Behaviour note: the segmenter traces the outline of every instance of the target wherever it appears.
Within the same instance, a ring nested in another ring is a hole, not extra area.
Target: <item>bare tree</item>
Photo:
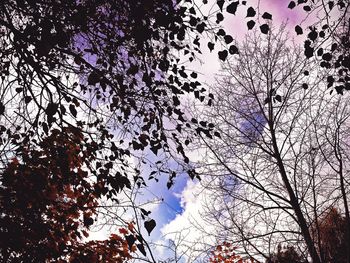
[[[218,227],[218,231],[224,239],[237,245],[244,252],[257,259],[268,258],[281,242],[296,246],[305,259],[311,257],[313,263],[326,262],[322,257],[322,244],[317,238],[317,220],[329,207],[338,206],[349,217],[347,198],[349,186],[345,176],[347,169],[345,164],[349,153],[347,135],[348,119],[350,112],[347,96],[339,97],[330,95],[326,87],[322,86],[323,73],[311,61],[303,58],[302,49],[289,43],[283,27],[276,33],[270,33],[265,37],[249,35],[241,46],[239,58],[222,64],[223,73],[213,90],[216,100],[213,107],[206,112],[210,120],[215,124],[220,133],[220,139],[210,140],[203,137],[202,142],[209,151],[202,171],[210,177],[206,188],[213,191],[207,205],[207,218]]]

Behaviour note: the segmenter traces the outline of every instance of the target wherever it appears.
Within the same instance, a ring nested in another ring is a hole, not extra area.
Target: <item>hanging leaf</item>
[[[272,20],[272,15],[270,13],[266,12],[262,15],[262,18]]]
[[[225,35],[227,36],[224,36],[224,40],[226,44],[228,44],[232,42],[233,41],[233,37],[229,35]]]
[[[136,245],[139,251],[145,256],[147,255],[144,247],[143,244],[138,244]]]
[[[298,24],[296,27],[295,25],[295,30],[297,34],[298,35],[299,35],[303,34],[303,30]]]
[[[275,98],[278,102],[282,102],[282,97],[280,95],[276,95]]]
[[[303,8],[306,12],[310,12],[311,11],[311,7],[307,5],[308,6],[304,6]]]
[[[150,235],[150,234],[155,227],[156,227],[156,223],[154,219],[150,219],[152,220],[146,221],[144,222],[144,226],[146,229],[149,235]]]
[[[228,55],[228,51],[226,50],[222,50],[224,51],[219,51],[218,54],[220,60],[225,61]]]
[[[225,1],[223,0],[217,0],[217,4],[222,12],[223,9],[223,6]]]
[[[0,104],[0,115],[3,115],[5,111],[5,107],[3,103],[1,101]]]
[[[207,42],[209,43],[207,44],[210,51],[211,52],[214,48],[215,44],[211,42]]]
[[[94,71],[89,74],[91,75],[89,75],[87,80],[89,85],[96,85],[100,80],[99,75],[95,72]]]
[[[236,13],[239,2],[240,1],[235,1],[237,2],[232,2],[232,3],[228,5],[226,11],[227,9],[227,12],[235,15],[235,13]]]
[[[264,24],[260,26],[260,29],[263,34],[267,34],[269,30],[269,26],[266,24]]]
[[[293,9],[296,5],[297,4],[293,1],[291,1],[288,6],[289,9]]]
[[[255,26],[256,22],[252,20],[248,21],[247,24],[248,30],[250,30]]]
[[[77,111],[74,104],[70,104],[69,107],[70,112],[75,118],[77,115]]]
[[[313,41],[315,41],[317,39],[318,33],[317,34],[316,30],[312,30],[308,35],[308,38]]]
[[[126,236],[125,237],[125,238],[128,244],[129,249],[130,251],[132,247],[136,240],[137,239],[133,236],[135,235],[128,235]]]
[[[238,54],[239,53],[238,49],[235,45],[231,45],[229,49],[230,54]]]
[[[247,14],[246,17],[254,17],[256,14],[256,12],[254,8],[253,7],[249,7],[247,10]]]
[[[51,116],[55,115],[58,109],[58,104],[56,103],[49,103],[46,109],[46,114],[50,116]]]

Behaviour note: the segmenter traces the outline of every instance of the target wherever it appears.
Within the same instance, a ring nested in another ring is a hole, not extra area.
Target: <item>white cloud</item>
[[[182,214],[177,215],[174,220],[170,221],[168,224],[164,225],[161,231],[165,238],[173,241],[179,250],[178,253],[183,254],[186,262],[193,262],[196,258],[204,256],[203,252],[211,245],[212,245],[216,242],[210,234],[214,231],[214,227],[208,224],[203,218],[201,214],[205,209],[204,206],[205,202],[208,197],[208,191],[198,182],[189,181],[181,194],[181,199],[180,203],[184,210]]]

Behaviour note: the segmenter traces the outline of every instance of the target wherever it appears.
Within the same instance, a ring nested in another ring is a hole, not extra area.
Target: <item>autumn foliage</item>
[[[318,249],[321,256],[323,262],[329,263],[333,262],[342,263],[347,263],[347,258],[346,251],[347,253],[346,244],[347,240],[346,235],[346,219],[340,213],[336,208],[332,207],[327,211],[319,219],[318,225],[314,227],[315,236],[315,240],[319,240],[319,244]]]
[[[222,245],[218,245],[214,251],[212,251],[212,256],[209,260],[210,263],[256,263],[258,262],[253,259],[249,258],[244,258],[234,251],[238,248],[231,245],[233,244],[224,241]]]
[[[80,146],[82,139],[82,134],[75,129],[65,129],[65,131],[53,130],[52,134],[43,140],[36,147],[32,144],[19,147],[17,154],[3,171],[0,178],[0,205],[2,209],[0,217],[0,262],[123,262],[131,258],[128,244],[123,236],[132,233],[134,229],[130,227],[121,231],[122,235],[112,234],[108,240],[83,242],[84,237],[88,237],[88,229],[94,222],[94,217],[98,203],[98,199],[94,192],[94,181],[89,177],[89,173],[84,170],[83,164],[87,159],[92,158],[91,154]]]

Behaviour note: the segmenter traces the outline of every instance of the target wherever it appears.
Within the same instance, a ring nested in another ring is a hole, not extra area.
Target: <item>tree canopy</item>
[[[171,188],[178,173],[185,171],[191,179],[199,178],[195,166],[186,154],[186,148],[194,136],[213,139],[222,137],[210,119],[192,118],[182,102],[189,96],[206,107],[213,106],[214,96],[198,79],[198,71],[191,69],[190,63],[197,60],[205,49],[216,53],[219,61],[226,62],[241,52],[233,37],[225,31],[224,22],[227,17],[242,12],[246,13],[246,25],[248,30],[258,29],[259,34],[267,35],[271,32],[272,14],[246,1],[139,0],[135,1],[117,0],[3,0],[0,4],[0,203],[2,210],[0,217],[0,231],[5,240],[0,243],[0,257],[7,262],[33,262],[56,261],[84,262],[88,261],[111,262],[130,260],[135,249],[145,256],[147,244],[139,229],[131,223],[107,240],[83,242],[97,214],[102,198],[117,204],[118,198],[124,190],[135,187],[147,187],[147,179],[157,180],[157,176],[168,176],[167,188]],[[303,0],[298,2],[292,1],[285,8],[293,9],[301,5],[306,13],[318,12],[323,15],[309,30],[299,25],[295,28],[296,34],[307,33],[304,45],[305,58],[318,57],[320,69],[325,70],[328,87],[333,88],[340,94],[349,89],[349,4],[341,0],[324,2]],[[149,217],[149,211],[137,209],[148,235],[156,226],[156,221]],[[151,172],[140,170],[143,164],[149,164]],[[178,171],[170,166],[171,161],[178,163]],[[282,102],[278,94],[273,94],[273,99]],[[133,164],[133,158],[142,165]],[[309,88],[306,81],[302,87]]]

